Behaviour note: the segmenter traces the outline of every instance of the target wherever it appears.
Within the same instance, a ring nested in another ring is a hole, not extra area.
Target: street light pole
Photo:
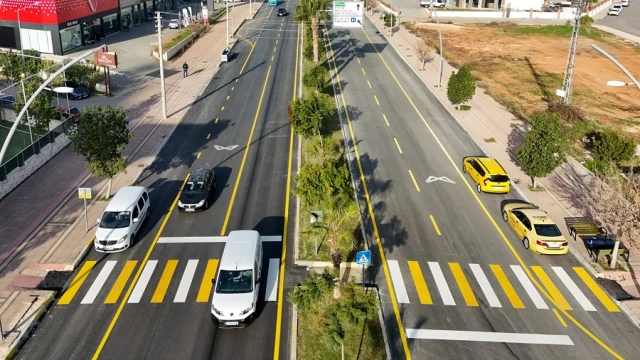
[[[157,10],[156,15],[157,15],[158,37],[159,62],[160,70],[161,91],[162,111],[162,118],[166,120],[167,118],[167,109],[166,102],[165,83],[164,77],[163,58],[162,37],[161,33],[162,29],[161,12]]]
[[[430,5],[433,13],[435,13],[437,24],[439,35],[439,40],[440,46],[439,50],[440,58],[439,69],[438,88],[440,89],[442,85],[441,82],[442,82],[443,62],[443,51],[442,36],[438,17],[434,7],[433,6],[433,1],[431,1]]]

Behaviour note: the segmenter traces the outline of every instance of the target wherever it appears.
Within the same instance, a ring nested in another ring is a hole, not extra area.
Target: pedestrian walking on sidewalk
[[[186,78],[188,75],[188,64],[185,62],[184,61],[183,68],[183,78]]]

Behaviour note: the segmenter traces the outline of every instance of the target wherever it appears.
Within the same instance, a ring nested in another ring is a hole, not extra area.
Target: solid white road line
[[[113,270],[117,262],[118,261],[107,261],[105,265],[100,272],[85,296],[82,300],[80,304],[90,304],[94,301],[98,294],[100,290],[104,285],[108,277]]]
[[[134,288],[128,301],[128,303],[139,303],[144,292],[144,291],[148,284],[155,268],[158,262],[157,260],[149,260],[146,265]]]
[[[530,281],[523,269],[518,265],[511,265],[511,268],[529,296],[533,302],[535,306],[539,309],[549,309],[549,308],[541,296],[535,288],[534,284]]]
[[[413,339],[446,340],[486,342],[509,343],[529,344],[550,345],[574,345],[570,337],[566,335],[532,334],[524,333],[511,333],[491,332],[469,331],[445,330],[423,329],[406,329],[407,337]]]
[[[596,309],[593,305],[575,283],[569,276],[563,268],[559,267],[551,267],[554,271],[581,306],[582,306],[585,311],[596,311]]]
[[[456,305],[455,301],[445,278],[439,264],[436,262],[428,262],[429,267],[434,277],[435,282],[444,304],[447,305]]]
[[[267,279],[265,297],[265,301],[277,301],[277,285],[279,276],[280,258],[270,258],[269,260],[268,275]]]
[[[398,303],[410,303],[406,288],[403,280],[398,261],[394,260],[387,260],[388,266],[392,281],[395,291]]]
[[[176,295],[174,299],[174,303],[182,303],[186,302],[187,295],[196,271],[197,265],[199,261],[196,259],[194,260],[189,260],[186,267],[180,282]]]
[[[202,243],[225,243],[227,240],[227,236],[205,236],[203,237],[161,237],[158,239],[158,243],[171,244]],[[282,236],[261,236],[262,242],[282,242]]]
[[[495,293],[482,269],[479,264],[469,264],[470,267],[491,307],[501,308],[502,306],[498,298]]]

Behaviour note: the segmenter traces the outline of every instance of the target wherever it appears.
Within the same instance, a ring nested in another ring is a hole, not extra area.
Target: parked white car
[[[171,29],[178,29],[180,28],[180,24],[179,24],[178,20],[171,20],[168,25],[168,28]]]
[[[446,4],[445,5],[445,0],[420,0],[420,5],[421,7],[430,8],[432,2],[434,8],[444,8]]]
[[[621,0],[620,6],[621,4],[624,7],[628,7],[630,2],[629,0]]]
[[[608,15],[612,15],[619,16],[622,11],[622,5],[618,4],[616,4],[608,11]]]

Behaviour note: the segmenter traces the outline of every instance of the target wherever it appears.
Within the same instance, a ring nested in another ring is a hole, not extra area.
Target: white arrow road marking
[[[450,183],[455,184],[455,181],[443,176],[441,177],[429,176],[427,180],[426,179],[426,183],[429,183],[437,181],[441,181]]]
[[[238,147],[240,145],[233,145],[225,147],[224,146],[214,145],[214,148],[217,150],[232,150]]]

